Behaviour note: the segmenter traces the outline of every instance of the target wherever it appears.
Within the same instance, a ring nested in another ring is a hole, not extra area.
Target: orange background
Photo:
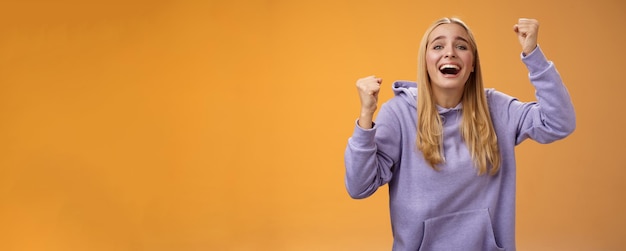
[[[391,239],[386,186],[368,200],[350,200],[343,185],[343,153],[359,110],[355,79],[372,74],[385,78],[381,100],[391,98],[390,82],[400,79],[415,80],[417,49],[422,33],[432,21],[443,16],[459,16],[472,27],[478,41],[486,84],[527,101],[535,99],[512,27],[519,17],[534,17],[541,22],[539,42],[549,58],[555,62],[572,95],[578,117],[577,131],[567,139],[546,146],[528,141],[518,147],[517,237],[519,250],[618,250],[624,246],[626,172],[623,160],[626,124],[623,110],[626,4],[617,0],[581,1],[352,1],[222,0],[196,1],[112,0],[78,1],[5,0],[0,5],[0,250],[390,250]]]

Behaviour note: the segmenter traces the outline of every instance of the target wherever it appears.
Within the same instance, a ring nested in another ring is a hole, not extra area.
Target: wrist
[[[357,122],[358,126],[365,129],[369,129],[373,128],[374,123],[373,122],[373,115],[363,114],[362,113]]]
[[[368,109],[362,108],[360,112],[360,117],[371,117],[369,118],[373,117],[376,110],[376,108],[372,109]]]
[[[522,51],[523,54],[521,54],[525,57],[531,54],[536,50],[537,46],[536,44],[534,47],[530,48],[524,48]]]

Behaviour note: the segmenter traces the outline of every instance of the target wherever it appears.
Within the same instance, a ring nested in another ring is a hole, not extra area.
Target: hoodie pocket
[[[469,250],[476,251],[504,251],[505,249],[498,246],[496,242],[490,216],[488,209],[481,209],[479,210],[464,211],[427,219],[424,223],[424,233],[419,251],[452,251],[461,250],[465,251]]]

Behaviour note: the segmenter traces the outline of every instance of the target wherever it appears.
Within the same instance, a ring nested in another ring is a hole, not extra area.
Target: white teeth
[[[445,64],[441,66],[440,69],[441,70],[448,68],[457,69],[457,70],[460,69],[458,66],[450,64]]]

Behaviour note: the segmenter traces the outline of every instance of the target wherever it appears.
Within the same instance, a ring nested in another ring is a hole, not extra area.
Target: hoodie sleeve
[[[363,129],[356,124],[353,135],[349,138],[344,157],[346,171],[345,176],[345,184],[348,192],[351,197],[357,199],[365,198],[371,195],[381,186],[389,182],[392,177],[392,168],[399,158],[400,152],[401,136],[397,119],[387,104],[383,104],[379,112],[374,125],[373,129]]]
[[[519,144],[526,139],[530,138],[540,143],[549,143],[566,137],[574,131],[576,124],[574,108],[569,94],[553,62],[547,60],[539,46],[535,50],[528,55],[522,56],[522,60],[529,71],[529,78],[536,90],[535,94],[538,101],[525,103],[521,102],[516,99],[511,99],[508,105],[508,111],[513,121],[516,125],[515,143]]]

